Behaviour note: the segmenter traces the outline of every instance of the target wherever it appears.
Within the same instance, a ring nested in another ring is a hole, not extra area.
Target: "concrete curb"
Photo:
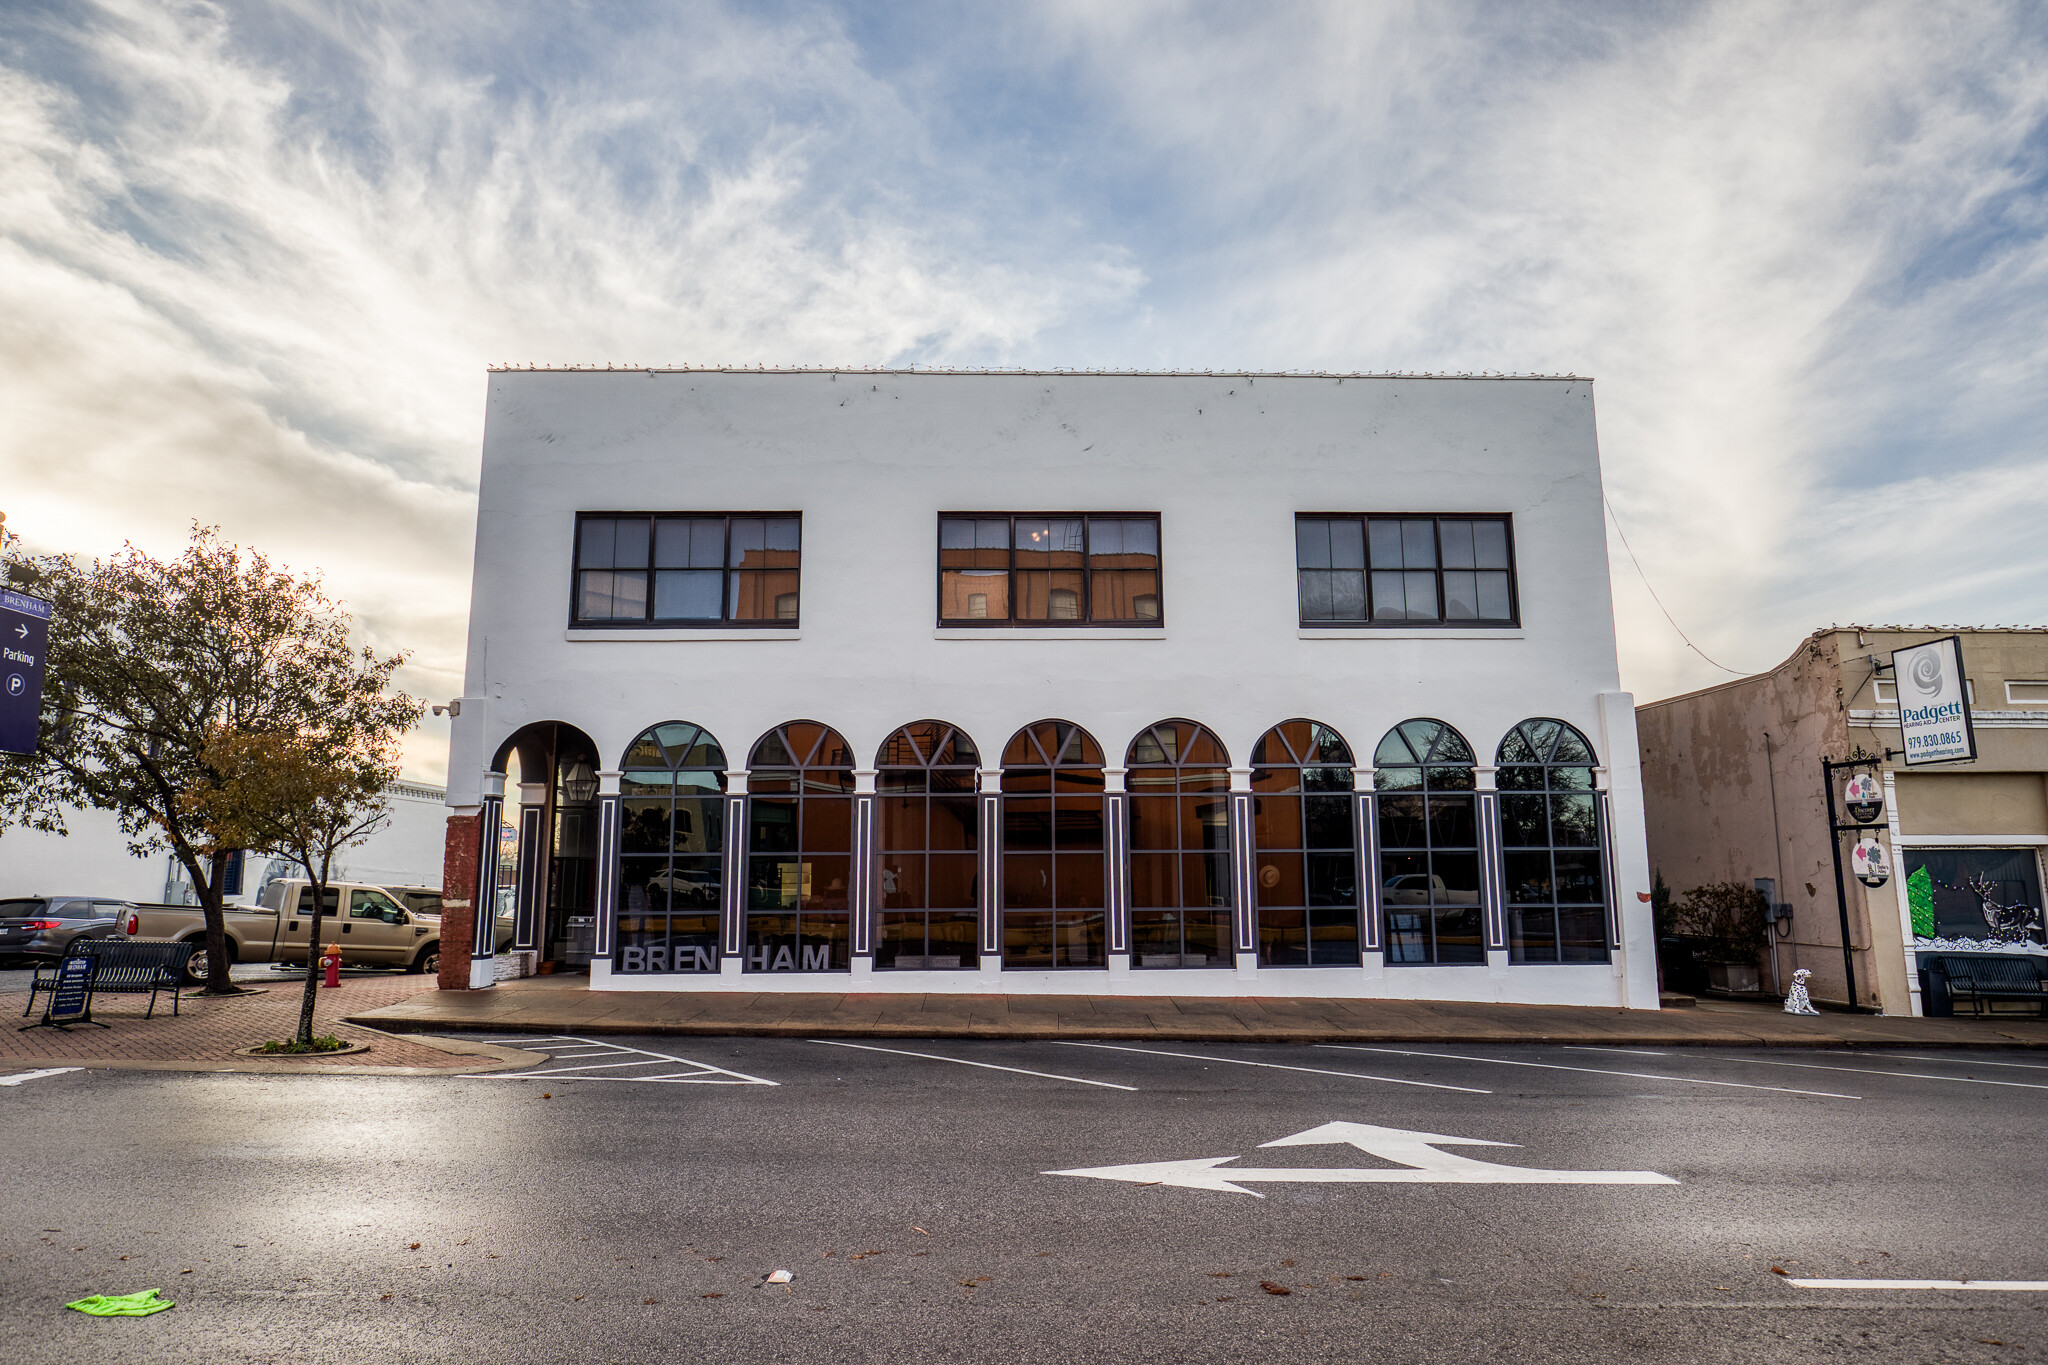
[[[800,1038],[988,1039],[1006,1041],[1089,1040],[1143,1042],[1319,1044],[1326,1043],[1524,1044],[1680,1047],[2048,1049],[2048,1041],[1997,1033],[1982,1039],[1872,1039],[1835,1035],[1773,1036],[1737,1031],[1693,1031],[1679,1037],[1647,1032],[1543,1030],[1478,1030],[1206,1029],[1199,1026],[1132,1027],[1111,1025],[1051,1026],[948,1024],[939,1022],[850,1024],[818,1022],[713,1020],[521,1019],[406,1018],[374,1011],[345,1019],[356,1026],[403,1034],[483,1033]]]

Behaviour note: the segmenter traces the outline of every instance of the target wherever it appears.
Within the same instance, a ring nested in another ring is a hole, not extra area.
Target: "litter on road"
[[[151,1289],[120,1296],[94,1295],[65,1304],[67,1308],[94,1316],[146,1316],[175,1307],[175,1302],[159,1298],[159,1289]]]

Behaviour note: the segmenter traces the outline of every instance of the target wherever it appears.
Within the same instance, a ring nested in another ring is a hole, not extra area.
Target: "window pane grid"
[[[1441,721],[1421,719],[1402,722],[1386,734],[1375,752],[1375,812],[1381,852],[1379,871],[1388,964],[1461,964],[1484,963],[1477,822],[1471,749],[1462,736]]]
[[[646,731],[629,747],[621,783],[621,864],[617,899],[614,970],[622,974],[669,972],[709,973],[718,971],[720,911],[724,884],[725,757],[714,739],[694,725],[673,722]]]
[[[1357,966],[1360,961],[1358,870],[1351,753],[1335,731],[1311,721],[1291,721],[1268,732],[1253,750],[1255,886],[1260,961],[1267,966]]]
[[[744,940],[745,972],[850,971],[850,911],[853,900],[853,787],[851,750],[836,732],[811,722],[794,722],[777,728],[757,744],[750,758],[747,895]]]
[[[691,514],[579,514],[572,619],[578,624],[797,626],[800,613],[801,515],[792,513],[743,516]]]
[[[1510,962],[1576,963],[1608,961],[1602,832],[1593,780],[1591,746],[1575,728],[1555,720],[1523,721],[1503,740],[1496,757],[1502,849],[1502,875]]]
[[[975,794],[979,755],[965,735],[940,722],[925,721],[901,728],[884,743],[877,763],[878,804],[881,810],[880,929],[875,961],[876,969],[968,970],[978,966],[978,798]]]
[[[1001,896],[1003,963],[1005,970],[1099,969],[1106,967],[1106,861],[1103,754],[1087,732],[1066,722],[1050,721],[1031,725],[1014,737],[1004,751],[1001,783],[1003,830]]]
[[[1130,841],[1132,966],[1140,968],[1229,966],[1232,961],[1227,756],[1211,732],[1189,721],[1167,721],[1148,728],[1134,740],[1126,760]]]
[[[1298,612],[1301,625],[1444,625],[1462,623],[1513,625],[1518,619],[1508,517],[1451,515],[1300,515],[1296,519]]]
[[[1155,625],[1161,622],[1161,586],[1158,518],[1156,514],[945,515],[939,520],[939,621],[944,624],[1049,625]]]

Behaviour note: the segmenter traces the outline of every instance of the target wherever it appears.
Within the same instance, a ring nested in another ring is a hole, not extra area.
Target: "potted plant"
[[[1744,883],[1729,881],[1704,884],[1691,890],[1673,909],[1672,920],[1678,933],[1694,942],[1706,964],[1710,988],[1733,993],[1753,993],[1761,989],[1758,959],[1769,938],[1769,904],[1763,893]]]

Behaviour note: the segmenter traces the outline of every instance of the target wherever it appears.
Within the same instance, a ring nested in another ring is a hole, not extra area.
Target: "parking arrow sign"
[[[1256,1183],[1442,1183],[1465,1184],[1677,1184],[1673,1178],[1651,1171],[1558,1170],[1509,1166],[1441,1151],[1442,1145],[1511,1147],[1516,1144],[1346,1122],[1333,1122],[1261,1145],[1271,1147],[1346,1144],[1405,1168],[1256,1168],[1223,1166],[1240,1158],[1231,1156],[1052,1171],[1042,1173],[1261,1195],[1245,1186]]]
[[[0,588],[0,629],[6,642],[0,644],[0,752],[29,755],[37,751],[49,626],[53,606],[46,600]]]

